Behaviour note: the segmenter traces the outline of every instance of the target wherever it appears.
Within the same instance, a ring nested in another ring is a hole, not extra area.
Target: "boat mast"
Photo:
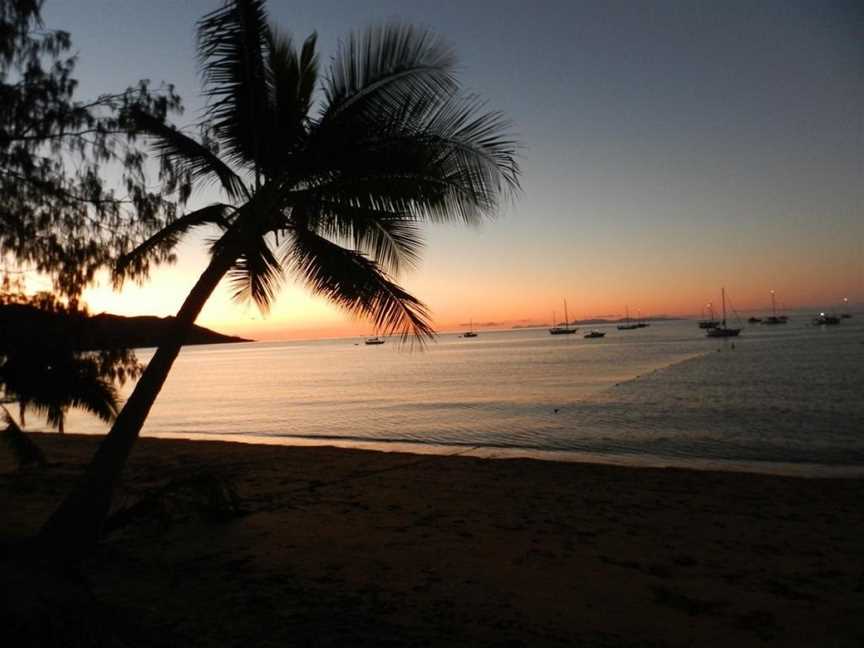
[[[569,319],[566,299],[564,299],[565,322],[565,328],[569,328]]]
[[[772,317],[776,319],[776,310],[775,291],[773,290],[770,291],[772,303]]]
[[[721,288],[722,312],[722,325],[725,330],[726,327],[726,319],[725,296],[725,287]]]

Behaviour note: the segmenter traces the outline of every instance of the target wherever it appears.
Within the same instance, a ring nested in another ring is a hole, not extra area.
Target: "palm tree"
[[[39,348],[21,348],[8,355],[0,367],[0,386],[6,396],[17,400],[19,405],[19,418],[21,425],[25,426],[25,413],[29,408],[45,415],[48,423],[63,434],[66,414],[70,406],[82,409],[95,415],[104,421],[111,422],[115,419],[119,408],[119,398],[112,380],[104,375],[103,368],[95,355],[75,352],[69,349],[56,348],[50,346]]]
[[[320,76],[314,33],[297,49],[291,39],[269,24],[263,0],[228,0],[221,8],[205,15],[198,25],[198,47],[208,105],[198,141],[141,111],[132,115],[138,128],[150,136],[161,159],[163,178],[176,187],[181,180],[218,184],[223,200],[182,216],[121,259],[117,269],[118,282],[144,267],[146,258],[166,258],[182,235],[202,225],[220,228],[208,265],[177,313],[175,333],[158,348],[77,488],[48,521],[41,538],[75,552],[95,541],[110,505],[112,491],[141,428],[181,348],[184,337],[222,277],[228,276],[238,299],[252,299],[264,311],[274,299],[285,272],[298,276],[314,293],[372,322],[378,332],[424,341],[434,335],[427,307],[394,282],[399,271],[416,263],[421,246],[420,225],[426,221],[476,223],[495,212],[501,199],[518,191],[517,143],[507,135],[507,124],[500,113],[487,111],[476,97],[463,97],[454,76],[454,57],[442,40],[427,32],[395,23],[350,36],[341,44],[326,76]]]

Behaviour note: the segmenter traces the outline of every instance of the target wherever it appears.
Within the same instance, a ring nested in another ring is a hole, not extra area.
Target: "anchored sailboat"
[[[708,329],[716,327],[719,323],[719,321],[715,319],[712,303],[707,303],[708,317],[706,320],[705,316],[705,308],[702,314],[703,318],[698,324],[700,329]]]
[[[772,307],[772,314],[769,316],[764,318],[761,323],[764,325],[772,325],[785,324],[788,322],[788,318],[784,316],[777,316],[776,309],[776,303],[775,290],[770,291]]]
[[[479,335],[473,330],[473,318],[470,322],[469,326],[469,330],[464,333],[463,333],[462,337],[465,338],[475,338]]]
[[[640,328],[639,324],[631,322],[629,315],[629,306],[625,306],[625,310],[626,314],[625,319],[625,323],[617,325],[617,330],[632,330]]]
[[[726,319],[725,288],[721,288],[722,306],[722,319],[719,325],[708,329],[706,333],[706,337],[735,337],[739,335],[741,330],[740,328],[731,328],[727,327]]]
[[[564,301],[564,311],[565,313],[564,326],[559,326],[555,324],[553,315],[553,326],[549,330],[550,335],[565,335],[574,333],[579,329],[570,326],[566,298]]]

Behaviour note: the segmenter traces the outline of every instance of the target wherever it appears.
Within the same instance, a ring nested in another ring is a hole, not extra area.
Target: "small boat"
[[[853,315],[849,312],[848,307],[848,297],[844,297],[843,301],[844,303],[844,312],[841,313],[840,318],[843,319],[851,319]]]
[[[776,311],[776,304],[775,291],[771,290],[770,292],[772,304],[772,314],[769,316],[764,318],[761,323],[764,325],[773,325],[786,324],[789,319],[785,316],[777,316]]]
[[[583,336],[586,339],[602,338],[606,336],[606,332],[596,330],[592,330]]]
[[[763,321],[762,318],[761,318],[753,316],[747,319],[748,323],[753,324],[759,323]]]
[[[718,326],[710,328],[706,331],[706,337],[717,338],[737,337],[740,334],[741,328],[731,328],[727,327],[726,320],[725,293],[725,288],[721,289],[722,309],[722,320]]]
[[[471,320],[469,326],[469,330],[464,333],[463,333],[461,337],[466,338],[474,338],[478,337],[478,335],[473,329],[473,320]]]
[[[376,336],[372,337],[366,338],[364,344],[367,345],[381,345],[385,343],[385,341],[383,338]]]
[[[631,321],[629,315],[629,306],[625,306],[625,311],[626,313],[625,318],[625,322],[622,324],[618,324],[617,327],[618,330],[634,330],[640,328],[639,324]]]
[[[554,324],[555,319],[553,314],[553,326],[548,329],[551,335],[564,335],[573,334],[579,329],[576,327],[571,327],[569,321],[566,298],[564,304],[565,317],[563,326],[557,325]]]
[[[708,314],[707,320],[704,316],[705,312],[703,308],[703,319],[698,322],[699,328],[704,329],[709,329],[717,327],[721,323],[714,318],[714,314],[712,304],[707,304]]]
[[[712,338],[716,338],[737,337],[740,333],[740,329],[729,328],[724,326],[722,327],[713,328],[706,331],[706,336]]]
[[[813,324],[818,326],[823,325],[836,325],[840,323],[840,317],[822,312],[818,316],[813,319]]]

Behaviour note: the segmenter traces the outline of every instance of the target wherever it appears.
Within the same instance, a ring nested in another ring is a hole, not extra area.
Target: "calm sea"
[[[833,327],[815,328],[803,316],[781,326],[747,326],[735,343],[708,339],[693,321],[656,322],[641,330],[619,331],[613,326],[598,327],[608,333],[604,339],[582,339],[586,328],[571,336],[550,336],[545,330],[483,331],[473,340],[445,334],[421,353],[400,348],[392,341],[380,346],[366,346],[358,339],[203,346],[184,348],[146,424],[144,435],[294,443],[322,443],[436,452],[469,452],[488,455],[523,454],[634,463],[775,469],[797,467],[798,472],[864,466],[864,319],[860,316]],[[105,425],[85,414],[73,413],[67,425],[70,432],[104,433]],[[138,355],[145,363],[153,352],[144,350]]]

